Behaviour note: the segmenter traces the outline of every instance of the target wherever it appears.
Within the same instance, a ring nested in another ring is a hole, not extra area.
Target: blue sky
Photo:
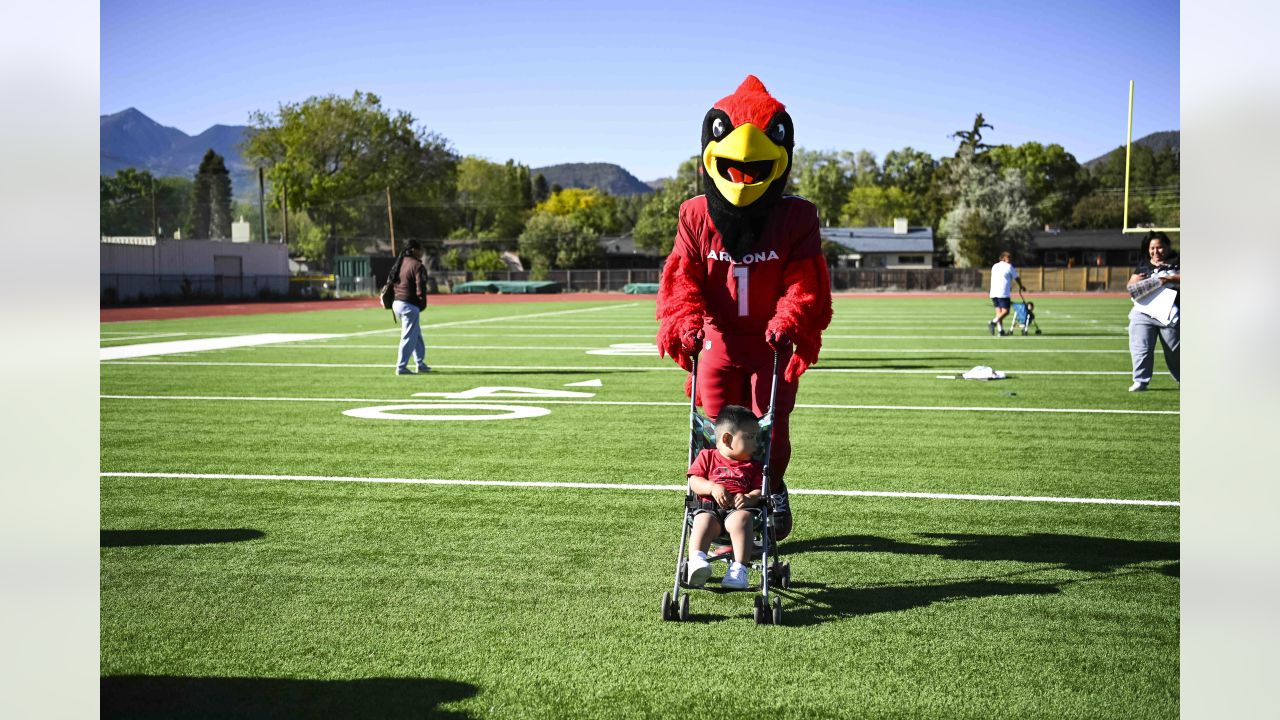
[[[388,109],[409,111],[423,127],[446,137],[457,152],[503,161],[510,158],[534,167],[563,162],[615,162],[645,181],[672,174],[681,161],[697,152],[701,116],[749,73],[758,75],[795,118],[797,144],[808,149],[869,149],[879,156],[907,145],[941,156],[954,151],[953,131],[968,128],[979,110],[995,128],[983,136],[989,143],[1058,142],[1083,162],[1124,143],[1128,80],[1136,82],[1134,137],[1179,127],[1179,3],[1167,0],[1013,2],[1004,0],[891,2],[782,0],[709,4],[654,1],[638,3],[465,1],[441,2],[315,0],[184,2],[102,0],[100,110],[104,115],[134,106],[159,122],[195,134],[214,124],[247,124],[249,113],[318,95],[373,91]]]

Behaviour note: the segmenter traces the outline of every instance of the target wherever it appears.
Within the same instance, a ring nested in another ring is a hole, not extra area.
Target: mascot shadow
[[[436,679],[398,678],[377,678],[333,681],[268,678],[189,677],[128,675],[102,677],[100,681],[100,717],[105,718],[288,718],[301,720],[358,717],[463,719],[470,715],[444,710],[439,706],[475,696],[478,687],[467,683]]]
[[[929,556],[946,560],[1018,562],[1034,566],[1008,575],[888,586],[856,587],[807,582],[798,576],[790,590],[781,592],[787,599],[786,625],[808,625],[841,618],[922,607],[941,602],[997,596],[1058,594],[1062,588],[1081,579],[1046,582],[1012,581],[1008,577],[1059,569],[1093,574],[1093,579],[1120,571],[1149,573],[1178,578],[1179,547],[1177,542],[1143,541],[1058,534],[992,535],[929,533],[917,536],[933,542],[909,542],[874,536],[848,535],[799,540],[782,544],[783,556],[812,552],[884,553]],[[1163,563],[1153,568],[1150,563]]]

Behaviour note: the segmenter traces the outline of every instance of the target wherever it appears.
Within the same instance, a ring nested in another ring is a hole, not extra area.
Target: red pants
[[[704,412],[714,421],[723,405],[734,404],[749,408],[758,416],[764,415],[769,405],[775,351],[764,340],[763,336],[723,336],[710,326],[705,331],[705,343],[698,362],[697,390]],[[784,478],[791,452],[789,437],[789,415],[795,404],[798,383],[784,381],[781,374],[792,354],[791,348],[778,352],[778,377],[774,411],[770,473],[772,492],[778,492],[785,488]]]

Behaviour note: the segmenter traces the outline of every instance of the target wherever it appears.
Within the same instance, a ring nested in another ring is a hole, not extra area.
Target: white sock
[[[701,560],[706,560],[707,556],[705,552],[701,551],[695,551],[693,556]]]
[[[735,560],[731,563],[730,570],[736,570],[745,567],[744,565],[740,563]]]

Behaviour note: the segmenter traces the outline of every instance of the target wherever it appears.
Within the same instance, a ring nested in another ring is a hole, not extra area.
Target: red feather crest
[[[728,115],[733,126],[738,127],[745,123],[753,123],[757,128],[765,129],[769,120],[778,112],[785,110],[785,106],[771,95],[760,80],[755,75],[748,75],[734,93],[719,100],[713,107],[722,110]]]

